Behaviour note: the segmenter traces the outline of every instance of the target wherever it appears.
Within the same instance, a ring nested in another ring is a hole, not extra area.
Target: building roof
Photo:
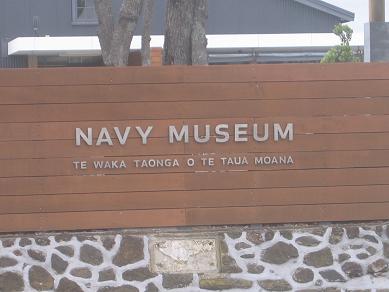
[[[321,0],[294,0],[294,1],[313,8],[340,18],[342,22],[346,22],[353,21],[355,17],[355,13],[349,11]]]
[[[354,13],[345,10],[320,0],[209,0],[209,5],[207,28],[207,34],[263,34],[296,33],[331,33],[335,24],[354,20]],[[18,37],[49,36],[89,36],[96,35],[97,21],[89,23],[80,24],[73,21],[74,16],[71,7],[71,0],[56,1],[40,0],[20,0],[18,1],[0,1],[0,38],[14,39]],[[164,35],[165,10],[166,0],[156,0],[152,25],[152,35]],[[114,0],[114,9],[119,9],[121,0]],[[141,33],[141,24],[136,32]],[[19,17],[11,17],[16,14]]]
[[[242,1],[236,0],[212,0],[208,2],[209,4],[209,15],[207,27],[207,34],[264,34],[297,33],[331,33],[335,24],[353,21],[355,16],[354,13],[320,0],[246,0]],[[156,23],[163,23],[163,19],[156,19]],[[153,34],[160,34],[154,31]],[[156,2],[161,5],[160,1]]]
[[[333,26],[338,23],[348,22],[354,20],[354,13],[320,0],[209,0],[209,6],[207,30],[209,48],[254,47],[282,47],[307,46],[331,46],[334,42],[322,44],[314,36],[327,33],[326,40],[331,40]],[[0,26],[0,38],[6,45],[8,42],[8,49],[1,50],[3,57],[10,55],[73,56],[100,55],[100,47],[96,34],[97,24],[81,25],[72,23],[72,15],[68,5],[70,1],[24,0],[18,2],[8,1],[0,3],[0,23],[5,21],[7,25]],[[156,0],[153,23],[152,37],[152,45],[161,47],[163,43],[165,0]],[[135,37],[132,48],[137,48],[140,43],[139,37]],[[32,22],[28,19],[37,19],[37,28],[32,28]],[[57,15],[49,11],[59,11],[64,12]],[[17,18],[9,17],[11,15],[21,15]],[[113,0],[117,4],[121,1]]]

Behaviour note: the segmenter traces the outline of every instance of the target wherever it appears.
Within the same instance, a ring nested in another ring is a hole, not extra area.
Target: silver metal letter
[[[218,137],[216,137],[216,142],[219,143],[225,143],[229,141],[230,136],[228,132],[228,130],[229,126],[226,124],[220,124],[215,127],[215,132]]]
[[[264,132],[262,137],[259,137],[258,134],[258,124],[253,124],[253,137],[255,141],[262,142],[267,141],[269,137],[269,124],[265,123],[267,124],[264,124]]]
[[[153,126],[148,126],[145,132],[144,132],[142,128],[137,126],[136,129],[140,136],[141,136],[142,140],[142,144],[147,144],[147,141],[148,137],[150,134],[153,128]]]
[[[247,132],[248,124],[235,124],[235,142],[246,142],[248,141]],[[246,135],[246,137],[242,137],[242,135]]]
[[[131,127],[126,127],[125,131],[122,137],[119,127],[118,129],[118,127],[114,127],[114,130],[117,137],[119,141],[120,145],[124,145],[126,142],[128,138],[128,136],[130,132]]]
[[[279,141],[280,139],[280,138],[285,140],[288,139],[289,141],[293,141],[294,135],[293,123],[288,123],[283,132],[281,125],[277,123],[275,123],[274,126],[274,141]]]
[[[205,125],[205,135],[204,137],[200,137],[199,132],[199,125],[194,125],[194,138],[197,143],[205,143],[209,142],[210,138],[210,125]]]
[[[103,127],[100,132],[96,143],[96,146],[100,146],[102,143],[106,143],[111,146],[113,145],[113,143],[109,133],[107,129],[108,128]]]
[[[188,143],[189,141],[189,132],[188,125],[183,125],[179,134],[178,134],[177,130],[175,126],[169,126],[169,143],[173,144],[175,139],[178,142],[184,139],[184,143]]]
[[[93,142],[92,129],[93,128],[89,128],[87,129],[88,133],[87,136],[80,128],[76,128],[76,145],[79,146],[81,145],[81,138],[86,144],[91,146]]]

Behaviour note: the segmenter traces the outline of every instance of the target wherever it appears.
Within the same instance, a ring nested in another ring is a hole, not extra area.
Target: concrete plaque
[[[167,273],[195,273],[218,272],[218,251],[216,239],[179,239],[157,238],[150,242],[151,263],[151,267],[154,272]]]

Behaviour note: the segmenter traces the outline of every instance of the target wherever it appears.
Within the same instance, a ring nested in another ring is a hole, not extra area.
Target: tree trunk
[[[206,23],[208,17],[207,0],[194,0],[195,6],[193,24],[191,41],[192,45],[192,64],[204,65],[208,64],[207,43],[206,33],[205,29]]]
[[[143,0],[123,0],[119,14],[118,21],[114,23],[112,12],[112,0],[95,0],[95,6],[99,24],[99,30],[98,34],[103,58],[104,64],[108,66],[124,66],[128,65],[128,59],[132,38],[142,8]]]
[[[144,0],[145,2],[143,5],[143,14],[144,22],[142,38],[142,45],[141,49],[142,61],[142,65],[147,66],[151,64],[150,48],[151,34],[151,30],[152,20],[154,5],[154,0]]]
[[[111,55],[110,52],[111,52],[112,38],[114,29],[114,25],[112,11],[112,1],[100,0],[95,0],[95,8],[99,24],[98,30],[98,34],[102,55],[103,61],[105,65],[112,65]]]
[[[205,26],[207,18],[207,0],[167,0],[165,27],[164,60],[164,64],[182,64],[186,65],[199,64],[207,64],[207,59]]]

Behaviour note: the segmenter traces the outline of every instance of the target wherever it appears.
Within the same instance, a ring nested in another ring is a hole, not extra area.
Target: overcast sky
[[[369,1],[367,0],[324,0],[327,2],[337,6],[355,13],[355,21],[349,24],[353,29],[355,34],[355,38],[354,43],[358,42],[359,44],[363,43],[364,24],[368,22],[369,16],[369,9],[368,11]],[[389,19],[389,0],[385,0],[386,8],[386,16],[387,22]]]

